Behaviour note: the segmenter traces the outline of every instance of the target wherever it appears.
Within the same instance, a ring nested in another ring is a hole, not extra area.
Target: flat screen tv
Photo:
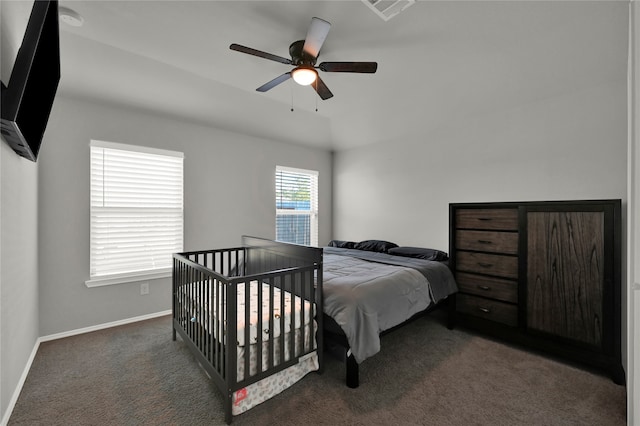
[[[21,46],[17,54],[8,85],[2,84],[0,133],[5,141],[20,155],[34,162],[36,162],[57,89],[60,78],[60,60],[58,6],[58,1],[36,1],[32,9]]]

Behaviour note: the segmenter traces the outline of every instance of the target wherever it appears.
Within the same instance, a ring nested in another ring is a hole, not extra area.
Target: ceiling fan
[[[292,43],[289,48],[290,59],[268,53],[234,43],[230,45],[229,49],[289,65],[295,65],[294,69],[279,76],[255,89],[260,92],[265,92],[282,83],[292,78],[300,85],[311,85],[323,100],[331,98],[333,94],[322,80],[318,74],[317,69],[326,72],[375,73],[377,69],[377,62],[323,62],[316,66],[319,53],[331,27],[330,23],[317,17],[313,17],[306,36],[305,40],[299,40]]]

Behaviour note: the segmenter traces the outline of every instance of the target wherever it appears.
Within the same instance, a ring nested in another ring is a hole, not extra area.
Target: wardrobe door
[[[528,329],[545,333],[601,348],[605,331],[603,321],[605,314],[603,310],[604,293],[607,279],[608,266],[605,237],[605,211],[573,211],[526,211],[527,256],[526,261],[526,320]]]

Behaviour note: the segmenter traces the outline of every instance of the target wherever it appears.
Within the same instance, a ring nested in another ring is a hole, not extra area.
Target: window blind
[[[277,166],[275,179],[276,185],[276,240],[298,244],[318,246],[318,171],[306,170]]]
[[[132,274],[169,269],[172,265],[172,254],[183,250],[183,158],[181,153],[134,146],[91,141],[90,210],[90,274],[92,278],[124,274]]]

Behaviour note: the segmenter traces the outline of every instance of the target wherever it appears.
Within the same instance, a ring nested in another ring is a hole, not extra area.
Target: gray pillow
[[[448,259],[448,253],[435,249],[415,247],[397,247],[389,249],[388,253],[393,255],[416,258],[438,261],[443,261]]]
[[[380,240],[365,240],[356,244],[354,248],[360,250],[387,253],[391,249],[398,247],[398,245],[394,243],[386,241]]]
[[[355,247],[356,243],[351,241],[333,240],[331,240],[328,246],[330,247],[345,248],[352,249]]]

